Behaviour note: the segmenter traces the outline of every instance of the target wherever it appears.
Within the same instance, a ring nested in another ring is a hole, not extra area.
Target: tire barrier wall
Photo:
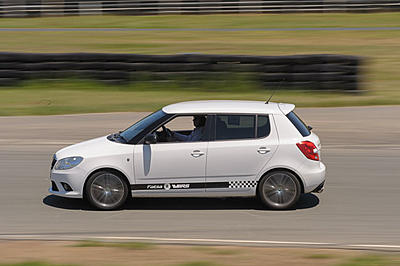
[[[149,80],[173,80],[180,77],[193,81],[207,80],[211,77],[218,78],[241,74],[247,75],[261,84],[264,88],[283,89],[339,90],[353,91],[358,90],[358,80],[361,58],[355,56],[341,55],[304,55],[282,56],[256,56],[189,54],[167,55],[112,54],[88,53],[45,54],[21,53],[0,53],[0,85],[11,85],[22,80],[35,79],[52,79],[76,77],[81,78],[91,78],[105,81],[132,82],[144,76]]]
[[[0,16],[16,17],[35,16],[85,15],[113,14],[140,15],[175,14],[201,14],[224,13],[279,13],[302,12],[365,12],[396,11],[400,11],[400,1],[396,0],[157,0],[159,1],[149,0],[132,1],[126,0],[110,0],[106,1],[86,0],[0,0]]]

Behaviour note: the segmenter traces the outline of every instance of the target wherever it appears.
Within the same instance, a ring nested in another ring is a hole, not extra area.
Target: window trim
[[[216,142],[235,141],[258,140],[268,138],[271,134],[272,127],[271,126],[271,114],[249,113],[211,113],[208,115],[213,116],[213,120],[214,120],[212,125],[211,132],[214,135],[209,137],[209,142]],[[216,116],[218,115],[236,115],[251,116],[255,116],[255,128],[254,137],[252,138],[243,138],[233,139],[217,140],[216,137]],[[263,137],[258,137],[257,131],[258,127],[258,118],[259,114],[261,116],[267,116],[268,118],[268,122],[270,126],[270,129],[269,134]]]
[[[187,116],[193,116],[202,115],[207,116],[207,120],[210,115],[205,113],[184,113],[182,114],[169,114],[170,116],[169,118],[160,123],[156,125],[152,125],[150,130],[146,129],[146,133],[140,140],[137,144],[144,144],[144,140],[147,135],[151,132],[152,132],[171,121],[176,118],[178,117]],[[151,145],[160,144],[166,144],[187,143],[208,142],[210,141],[210,134],[207,132],[210,132],[210,128],[212,125],[206,121],[205,130],[205,131],[207,138],[206,140],[194,141],[186,141],[166,142],[161,142],[153,144]]]
[[[312,132],[308,128],[307,124],[306,124],[293,110],[289,112],[289,113],[285,115],[286,117],[290,122],[296,129],[299,133],[301,136],[305,137],[310,136]],[[290,113],[291,114],[293,114],[295,118],[297,118],[299,120],[301,124],[307,132],[309,134],[303,134],[301,130],[302,129],[299,129],[298,125],[293,122],[291,118],[289,118]]]
[[[269,137],[271,134],[271,118],[270,114],[257,114],[256,129],[256,139],[263,139]],[[258,137],[258,116],[266,116],[268,118],[269,128],[270,129],[267,135],[262,137]]]
[[[149,128],[151,128],[156,124],[167,119],[169,119],[170,115],[170,114],[164,112],[165,114],[165,116],[157,120],[151,124],[146,128],[140,132],[137,136],[133,138],[125,144],[134,145],[140,144],[141,141],[144,141],[145,136],[150,132]],[[162,110],[162,109],[158,110],[155,112]],[[143,118],[141,119],[143,119],[147,117],[147,116]],[[151,114],[147,115],[150,116]],[[155,113],[154,111],[153,113]]]

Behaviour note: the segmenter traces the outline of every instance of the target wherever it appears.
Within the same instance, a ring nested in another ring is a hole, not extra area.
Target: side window
[[[301,134],[303,137],[308,136],[312,133],[310,131],[304,122],[292,111],[286,115],[287,117],[297,129]]]
[[[179,116],[166,123],[165,126],[171,130],[176,131],[189,131],[193,130],[194,126],[193,125],[193,117],[191,116]]]
[[[216,115],[216,140],[244,139],[255,138],[255,115]]]
[[[203,141],[207,141],[209,137],[207,127],[207,115],[196,115],[183,115],[177,116],[162,126],[161,125],[154,131],[157,136],[157,143],[170,142],[188,142]]]
[[[269,116],[265,115],[258,115],[257,122],[257,138],[263,138],[269,135],[270,133],[270,125]]]

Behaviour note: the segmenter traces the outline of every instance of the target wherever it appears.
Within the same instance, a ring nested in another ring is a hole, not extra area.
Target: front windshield
[[[166,115],[162,110],[159,110],[149,115],[131,126],[119,134],[124,139],[129,142],[134,138],[141,132],[152,124]]]

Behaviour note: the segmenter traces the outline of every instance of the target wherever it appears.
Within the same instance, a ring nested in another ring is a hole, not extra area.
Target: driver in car
[[[180,141],[200,141],[203,135],[206,122],[206,117],[204,116],[194,116],[193,121],[194,127],[195,127],[192,132],[188,135],[181,134],[173,131],[171,131],[172,137]]]

